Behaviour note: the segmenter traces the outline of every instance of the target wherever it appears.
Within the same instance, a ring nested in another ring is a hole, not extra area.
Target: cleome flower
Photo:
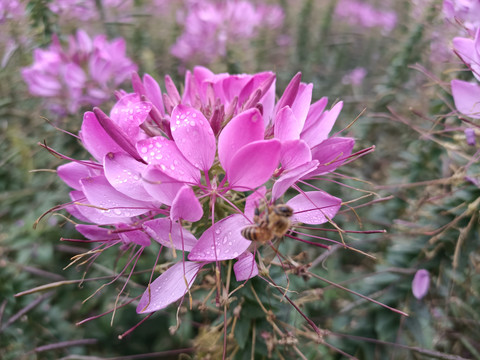
[[[48,106],[54,113],[61,115],[74,114],[83,106],[90,105],[99,105],[109,99],[113,91],[130,76],[132,71],[136,71],[137,67],[126,55],[126,47],[124,39],[118,38],[110,42],[105,35],[98,35],[92,40],[83,30],[78,30],[75,36],[70,36],[68,49],[62,48],[59,39],[54,35],[51,45],[46,49],[34,49],[34,61],[32,65],[22,69],[22,75],[29,88],[30,93],[35,96],[46,98]]]
[[[192,0],[187,3],[186,14],[179,13],[177,17],[178,22],[186,26],[183,32],[171,49],[171,54],[185,62],[195,59],[197,63],[207,64],[212,62],[219,57],[227,57],[228,45],[234,43],[238,46],[245,41],[256,37],[261,28],[272,29],[278,28],[283,24],[284,14],[281,6],[261,4],[257,6],[247,1],[202,1]]]
[[[203,67],[197,67],[186,75],[184,90],[181,95],[168,75],[165,79],[165,93],[152,77],[146,74],[142,79],[135,73],[132,78],[134,93],[116,92],[119,99],[108,115],[98,108],[85,113],[79,137],[92,159],[72,161],[58,168],[58,175],[73,189],[70,193],[71,201],[63,207],[83,223],[76,227],[88,240],[101,243],[95,250],[120,245],[123,249],[137,247],[137,256],[154,241],[163,247],[181,251],[183,257],[151,283],[139,301],[136,312],[149,313],[162,309],[185,296],[202,268],[211,263],[221,270],[223,261],[235,259],[234,272],[238,281],[245,281],[259,273],[256,259],[257,249],[261,244],[242,235],[242,228],[261,226],[259,218],[267,218],[269,209],[283,202],[287,191],[289,200],[284,204],[291,209],[284,234],[292,239],[314,244],[291,234],[292,228],[300,224],[320,224],[332,221],[343,201],[308,182],[333,171],[357,155],[352,153],[354,141],[351,137],[328,136],[343,106],[341,101],[326,111],[328,99],[324,97],[311,105],[313,85],[302,83],[300,73],[294,76],[279,100],[275,102],[275,74],[269,71],[250,75],[215,74]],[[309,187],[308,191],[300,187],[300,183]]]
[[[107,13],[111,19],[110,12],[129,13],[134,4],[133,0],[104,0],[100,3],[98,3],[94,0],[53,0],[48,3],[49,10],[60,17],[62,21],[81,20],[79,21],[99,20],[101,10],[108,10]]]

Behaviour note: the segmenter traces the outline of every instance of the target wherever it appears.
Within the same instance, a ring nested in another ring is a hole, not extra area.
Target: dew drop
[[[147,147],[142,147],[141,151],[142,153],[146,153],[148,151]]]

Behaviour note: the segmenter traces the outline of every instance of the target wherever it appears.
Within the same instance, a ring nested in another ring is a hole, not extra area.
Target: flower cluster
[[[22,69],[22,75],[32,95],[47,98],[49,109],[60,115],[77,112],[81,106],[90,105],[99,105],[110,98],[113,91],[131,75],[132,71],[136,71],[137,67],[126,55],[126,49],[125,40],[118,38],[112,41],[108,41],[105,35],[98,35],[92,40],[84,31],[80,30],[75,35],[69,38],[69,49],[63,49],[58,39],[54,35],[52,43],[47,49],[34,49],[34,61],[32,65]]]
[[[199,63],[207,64],[219,57],[226,57],[228,48],[232,44],[237,44],[243,40],[248,40],[256,36],[259,28],[278,28],[283,22],[284,14],[282,9],[278,6],[262,5],[254,6],[250,1],[228,1],[190,1],[188,5],[187,14],[178,16],[178,21],[185,26],[183,34],[177,40],[171,49],[172,55],[184,61],[195,59]]]
[[[58,168],[58,176],[75,190],[69,192],[72,202],[65,205],[66,210],[84,223],[75,226],[88,240],[100,242],[98,249],[119,245],[123,248],[139,247],[138,255],[154,241],[165,247],[182,252],[182,259],[153,281],[140,299],[136,312],[143,313],[157,311],[182,298],[192,285],[200,270],[208,264],[235,259],[234,271],[237,281],[244,281],[259,274],[255,256],[256,243],[242,236],[242,228],[258,225],[259,211],[282,201],[289,189],[287,206],[294,211],[288,223],[293,227],[300,223],[319,224],[331,221],[341,206],[342,200],[307,182],[335,170],[352,156],[353,138],[329,135],[342,107],[342,101],[326,111],[327,97],[311,104],[313,85],[301,82],[301,73],[294,76],[279,100],[275,102],[275,73],[266,72],[249,75],[215,74],[203,67],[198,67],[187,73],[182,95],[168,75],[165,79],[165,93],[151,76],[132,76],[133,93],[123,93],[108,115],[98,108],[85,113],[79,137],[92,158],[88,160],[74,160]],[[292,239],[303,240],[288,234]]]
[[[480,2],[477,0],[443,0],[443,12],[446,18],[447,19],[454,23],[460,22],[472,35],[480,26]]]
[[[25,14],[25,9],[24,4],[17,0],[0,0],[0,24],[1,24],[9,20],[23,18]]]
[[[380,10],[365,2],[353,0],[342,0],[338,2],[335,11],[335,15],[345,20],[352,25],[368,28],[378,27],[383,29],[385,33],[391,32],[395,27],[397,23],[397,14],[393,11]]]
[[[95,20],[99,20],[100,10],[98,7],[95,0],[53,0],[48,3],[48,6],[51,11],[56,14],[64,20],[70,19],[74,19],[82,21]],[[128,12],[133,6],[133,0],[103,0],[101,3],[103,8],[114,11]]]

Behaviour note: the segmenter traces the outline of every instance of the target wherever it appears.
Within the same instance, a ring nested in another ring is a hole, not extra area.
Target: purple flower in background
[[[84,31],[78,30],[75,36],[69,37],[69,49],[63,49],[57,37],[53,37],[52,44],[46,49],[34,49],[34,63],[30,66],[22,69],[22,75],[29,88],[30,93],[35,96],[46,98],[48,102],[48,107],[54,112],[61,115],[77,112],[81,106],[92,106],[99,105],[109,99],[114,90],[132,74],[138,68],[126,54],[125,40],[118,38],[112,41],[108,41],[105,35],[98,35],[92,40]]]
[[[23,3],[17,0],[0,0],[0,24],[1,24],[9,20],[14,20],[23,18],[25,15],[25,7]]]
[[[356,67],[356,68],[347,73],[342,79],[342,83],[346,85],[350,84],[354,86],[360,86],[362,83],[364,79],[367,74],[367,70],[365,68],[361,67]]]
[[[416,298],[420,300],[421,299],[427,294],[429,289],[430,283],[430,275],[428,271],[424,269],[419,269],[416,273],[412,282],[412,292],[415,297]]]
[[[218,264],[225,260],[236,260],[234,271],[237,281],[244,281],[259,274],[255,256],[256,243],[242,236],[241,229],[254,224],[256,208],[272,206],[290,190],[293,196],[286,203],[293,211],[289,224],[321,224],[331,221],[341,207],[342,200],[307,182],[335,170],[352,157],[353,139],[329,134],[342,108],[342,102],[325,111],[329,99],[323,98],[311,104],[313,84],[302,83],[300,73],[293,78],[280,98],[275,103],[275,74],[269,71],[250,75],[215,74],[203,67],[197,67],[191,72],[187,71],[183,94],[179,93],[170,76],[165,77],[165,93],[153,78],[145,74],[142,80],[135,74],[132,79],[134,93],[117,93],[119,99],[108,115],[98,108],[85,114],[79,138],[91,155],[91,160],[74,160],[57,168],[58,175],[74,190],[70,192],[71,201],[63,207],[83,223],[76,228],[90,241],[100,243],[95,250],[119,245],[123,249],[138,247],[135,257],[140,255],[145,247],[151,246],[151,239],[172,251],[178,250],[182,253],[180,260],[150,284],[140,300],[137,311],[141,313],[157,311],[182,298],[192,285],[201,269],[212,263]],[[288,234],[294,240],[304,241]],[[296,185],[301,181],[303,189]]]
[[[60,17],[64,21],[70,19],[81,20],[79,21],[98,20],[100,17],[100,13],[95,0],[53,0],[48,3],[49,9]],[[108,10],[107,15],[111,12],[128,13],[133,6],[133,0],[103,0],[101,3],[104,9]]]
[[[445,18],[452,22],[456,23],[458,22],[462,24],[470,33],[470,34],[474,34],[480,25],[480,0],[443,0],[443,11]]]
[[[244,40],[248,40],[256,36],[260,28],[278,28],[283,22],[284,15],[283,11],[279,6],[269,5],[260,5],[256,7],[248,1],[232,1],[228,0],[224,2],[200,1],[191,1],[187,10],[187,15],[178,15],[178,22],[184,25],[184,31],[170,50],[172,54],[185,62],[192,59],[205,64],[210,63],[218,57],[226,57],[228,47]]]
[[[471,146],[475,146],[476,145],[475,130],[472,128],[466,128],[464,131],[464,132],[466,139],[467,144]]]
[[[352,25],[368,28],[378,27],[383,29],[385,33],[391,32],[395,27],[397,23],[397,16],[394,11],[380,10],[365,2],[353,0],[340,0],[337,5],[335,11],[335,15],[339,18],[343,19]]]

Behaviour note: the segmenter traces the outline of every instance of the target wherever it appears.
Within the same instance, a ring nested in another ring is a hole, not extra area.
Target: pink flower
[[[74,216],[87,224],[76,226],[88,240],[100,242],[100,246],[140,247],[138,254],[154,240],[164,247],[181,251],[182,259],[151,283],[139,302],[137,313],[157,311],[182,298],[192,285],[200,270],[210,264],[235,259],[234,272],[238,281],[244,281],[258,274],[254,248],[256,244],[242,236],[241,229],[254,224],[255,209],[274,204],[289,190],[297,194],[285,203],[294,211],[289,224],[321,224],[331,221],[341,207],[342,200],[307,182],[332,172],[352,157],[353,139],[329,134],[342,107],[341,101],[329,110],[325,110],[328,101],[325,97],[311,105],[313,85],[302,83],[300,73],[294,77],[279,100],[275,104],[275,74],[266,72],[250,75],[214,74],[205,68],[196,67],[193,72],[187,72],[183,94],[179,93],[170,77],[166,76],[164,94],[154,79],[147,74],[141,79],[135,74],[132,79],[134,93],[117,92],[119,99],[108,116],[97,108],[85,114],[80,134],[81,141],[92,156],[92,160],[75,160],[58,168],[58,174],[73,190],[70,194],[72,202],[64,206]],[[311,188],[308,192],[297,186],[299,180]],[[287,234],[294,240],[310,242]]]
[[[427,294],[429,289],[430,283],[430,276],[428,271],[424,269],[421,269],[416,272],[412,284],[412,292],[415,297],[416,298],[420,300],[421,299]]]
[[[365,68],[361,67],[356,67],[356,68],[347,73],[342,79],[342,83],[348,85],[346,84],[350,84],[354,86],[360,86],[362,83],[364,79],[367,74],[367,70]]]
[[[17,0],[0,0],[0,24],[1,24],[9,20],[17,20],[25,17],[25,7],[23,3]]]
[[[391,32],[395,28],[397,21],[397,17],[396,12],[377,9],[365,2],[353,0],[342,0],[338,2],[335,11],[335,15],[340,18],[345,20],[352,25],[356,26],[356,25],[367,28],[378,27],[382,28],[385,33]]]
[[[277,6],[261,5],[256,8],[253,4],[247,1],[233,1],[229,0],[225,2],[195,1],[190,2],[186,16],[179,16],[178,22],[185,24],[184,32],[177,40],[170,50],[172,54],[185,62],[195,59],[197,63],[210,63],[219,57],[225,57],[229,46],[237,45],[243,40],[248,40],[256,36],[259,28],[278,28],[283,22],[283,10]]]
[[[34,63],[30,66],[22,69],[22,75],[32,95],[48,99],[48,104],[51,109],[60,114],[69,113],[75,113],[82,106],[91,105],[99,105],[110,98],[112,92],[138,68],[126,55],[125,41],[119,38],[109,42],[105,35],[98,35],[92,40],[84,31],[78,30],[76,36],[70,36],[68,49],[62,48],[58,38],[54,37],[50,46],[46,49],[35,49],[34,54]]]
[[[465,28],[472,34],[476,32],[480,25],[480,1],[476,0],[443,0],[443,11],[445,18],[449,20],[454,23],[458,22],[462,23]]]
[[[53,0],[48,3],[49,10],[58,15],[60,19],[64,21],[73,19],[81,21],[98,20],[100,17],[100,11],[97,7],[95,0]],[[116,11],[124,13],[129,11],[133,6],[133,0],[103,0],[101,3],[103,8],[112,12]]]

